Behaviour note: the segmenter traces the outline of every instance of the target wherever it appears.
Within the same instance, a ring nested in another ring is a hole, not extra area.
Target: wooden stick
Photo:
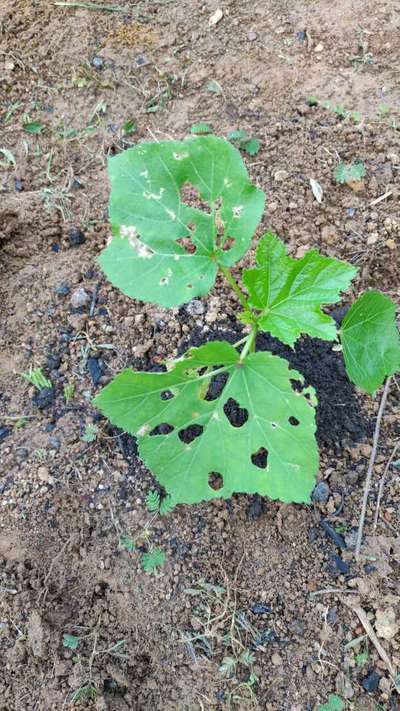
[[[388,377],[386,381],[380,404],[376,422],[373,440],[373,446],[367,472],[365,483],[363,500],[359,523],[355,553],[356,560],[359,559],[363,533],[366,512],[374,464],[376,457],[380,431],[380,426],[386,402],[391,381],[391,377]]]
[[[398,690],[398,683],[396,670],[394,668],[391,661],[382,645],[379,641],[367,617],[367,615],[363,608],[359,607],[353,608],[364,628],[368,636],[381,658],[387,666],[388,670],[397,690]]]
[[[382,476],[380,481],[377,502],[376,507],[373,527],[373,531],[375,532],[377,525],[378,518],[380,505],[383,493],[383,489],[388,471],[396,453],[400,446],[400,438],[395,445],[388,461],[386,465]]]

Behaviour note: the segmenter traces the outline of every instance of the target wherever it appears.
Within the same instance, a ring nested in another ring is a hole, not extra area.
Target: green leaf
[[[399,334],[396,324],[395,305],[388,297],[376,290],[371,290],[364,293],[351,307],[344,318],[340,332],[340,336],[347,373],[351,381],[371,394],[384,382],[385,378],[400,369],[400,341]]]
[[[160,515],[166,515],[172,511],[174,507],[174,503],[171,497],[171,496],[168,495],[163,498],[160,503],[159,510]]]
[[[39,390],[46,388],[52,388],[52,384],[50,380],[45,377],[40,368],[34,368],[30,367],[29,371],[22,373],[21,372],[21,376]]]
[[[34,134],[39,134],[44,130],[45,126],[41,121],[34,121],[32,122],[28,122],[23,124],[23,128],[27,133]]]
[[[216,93],[219,94],[223,93],[221,85],[216,81],[212,80],[208,82],[207,86],[207,90],[212,93]]]
[[[98,427],[94,424],[88,424],[85,429],[84,433],[83,433],[81,438],[83,442],[90,443],[96,440],[97,438],[98,431]]]
[[[214,284],[219,264],[228,267],[241,258],[248,248],[253,234],[260,220],[264,205],[264,194],[249,182],[248,175],[239,152],[228,141],[212,136],[190,137],[183,142],[173,141],[137,145],[110,159],[109,170],[111,185],[110,214],[114,237],[100,257],[101,266],[112,283],[128,295],[142,300],[155,302],[167,307],[175,306],[207,293]],[[180,191],[190,185],[192,205],[187,204]],[[215,217],[200,206],[205,201],[215,213]],[[223,246],[228,237],[233,241],[232,246],[224,252]],[[185,238],[187,243],[182,244],[177,241]]]
[[[290,370],[287,361],[266,352],[249,354],[242,362],[235,348],[225,341],[216,341],[191,350],[169,370],[162,373],[123,371],[95,398],[95,405],[115,424],[138,438],[140,456],[169,493],[173,503],[194,503],[219,497],[230,498],[234,492],[256,493],[285,501],[308,503],[318,467],[318,454],[315,439],[314,389],[308,388],[300,393],[294,389],[295,381],[304,382],[298,371]],[[211,380],[216,372],[226,374],[227,381],[221,393],[213,400],[207,395]],[[163,425],[168,434],[159,434],[159,425]]]
[[[368,662],[370,658],[370,657],[367,651],[365,651],[355,656],[355,661],[357,666],[362,666]]]
[[[229,132],[227,136],[227,140],[234,142],[241,142],[244,140],[248,139],[249,137],[246,131],[242,130],[234,130],[230,132]]]
[[[365,176],[365,167],[363,163],[359,162],[354,164],[349,164],[341,163],[335,168],[334,174],[336,181],[341,184],[361,180],[361,178]]]
[[[313,107],[318,105],[319,101],[317,97],[313,95],[311,95],[307,98],[307,102],[308,106]]]
[[[192,134],[207,134],[212,133],[212,128],[208,123],[204,122],[199,122],[192,125],[190,130]]]
[[[63,646],[67,648],[72,650],[76,650],[79,644],[80,638],[76,636],[69,634],[64,634],[63,637]]]
[[[153,512],[158,511],[160,504],[160,494],[155,490],[150,490],[147,495],[146,498],[146,505],[149,512]]]
[[[160,548],[155,548],[150,552],[143,554],[141,559],[141,563],[142,567],[145,572],[151,572],[158,568],[163,566],[165,562],[166,558],[165,554]]]
[[[257,250],[257,268],[243,271],[243,281],[249,293],[249,304],[260,311],[258,322],[259,327],[291,346],[302,333],[326,340],[334,340],[336,336],[336,325],[331,317],[322,312],[321,305],[337,302],[340,298],[340,292],[346,289],[358,270],[345,262],[320,255],[316,250],[309,251],[299,260],[287,256],[285,246],[273,232],[268,232],[261,240]],[[246,321],[246,315],[241,319]]]
[[[124,135],[128,135],[135,132],[136,130],[137,125],[135,120],[131,119],[127,121],[122,125],[122,132]]]
[[[119,547],[129,552],[133,552],[135,550],[136,546],[135,542],[133,538],[127,535],[122,535],[119,539]]]
[[[243,144],[242,148],[251,156],[255,155],[259,152],[260,148],[260,141],[256,138],[251,138]]]
[[[327,703],[322,705],[319,705],[317,711],[343,711],[345,708],[345,702],[338,696],[334,694],[330,694]]]

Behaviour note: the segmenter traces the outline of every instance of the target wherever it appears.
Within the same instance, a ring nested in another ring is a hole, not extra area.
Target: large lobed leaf
[[[109,207],[113,238],[100,257],[100,264],[111,282],[128,295],[142,300],[155,302],[167,307],[179,305],[208,292],[214,283],[219,264],[230,267],[245,253],[261,217],[264,206],[264,193],[251,184],[239,151],[225,140],[212,136],[202,136],[180,141],[140,144],[111,158],[109,162],[109,173],[111,192]],[[188,205],[182,193],[183,186],[193,186],[192,205]],[[199,206],[206,201],[205,210]],[[178,241],[186,238],[186,244]]]
[[[364,293],[351,307],[343,320],[340,335],[347,373],[353,382],[371,394],[383,383],[385,378],[400,369],[400,338],[396,324],[395,305],[390,299],[380,292],[375,290],[371,290]]]
[[[234,492],[257,493],[287,502],[308,502],[318,467],[318,452],[315,437],[315,395],[312,387],[301,391],[302,375],[289,368],[288,362],[267,352],[249,354],[241,363],[235,348],[228,342],[215,342],[193,349],[170,370],[164,373],[124,371],[96,397],[95,404],[112,422],[138,438],[140,455],[170,495],[173,503],[192,503],[219,497],[229,498]],[[211,475],[219,477],[220,489],[213,488]],[[217,378],[228,378],[221,392],[218,388]]]
[[[334,303],[339,300],[341,291],[346,289],[358,270],[352,266],[339,260],[321,255],[315,250],[310,250],[300,260],[287,256],[285,246],[273,232],[268,232],[261,240],[256,254],[258,267],[243,271],[243,281],[249,293],[249,304],[259,310],[258,326],[292,347],[299,336],[303,333],[326,340],[336,339],[336,326],[334,320],[320,309],[322,305]],[[248,320],[245,314],[242,320]]]

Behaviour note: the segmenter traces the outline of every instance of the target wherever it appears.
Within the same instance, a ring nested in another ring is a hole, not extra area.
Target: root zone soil
[[[245,158],[251,176],[268,195],[263,227],[274,229],[297,256],[312,247],[356,264],[360,270],[355,292],[374,286],[399,300],[399,165],[397,46],[398,16],[395,3],[352,2],[351,7],[332,8],[329,2],[242,5],[235,0],[221,5],[222,19],[215,25],[208,24],[218,5],[186,1],[140,3],[116,12],[5,0],[0,9],[0,148],[12,153],[0,153],[0,275],[2,296],[0,358],[0,708],[5,711],[75,708],[150,711],[252,709],[275,711],[315,711],[335,693],[350,711],[394,711],[399,702],[387,663],[378,654],[354,610],[363,608],[395,671],[400,671],[399,606],[399,477],[395,462],[388,470],[376,531],[373,526],[379,479],[399,437],[399,388],[393,381],[385,410],[367,518],[363,556],[357,564],[353,552],[363,487],[379,399],[357,394],[345,377],[341,355],[324,343],[303,339],[293,352],[260,335],[256,347],[282,354],[318,390],[318,438],[321,449],[320,481],[327,485],[311,506],[289,506],[244,496],[176,510],[164,517],[150,515],[145,506],[146,493],[158,486],[138,458],[134,439],[109,426],[90,405],[93,395],[123,366],[159,370],[163,360],[214,337],[238,340],[233,316],[238,306],[221,280],[208,298],[172,311],[128,300],[107,284],[95,261],[108,236],[106,157],[140,140],[186,135],[193,123],[206,120],[220,136],[239,128],[262,141],[258,155]],[[356,191],[336,184],[332,173],[339,160],[364,162],[367,175]],[[53,386],[41,396],[19,376],[31,366],[41,367]],[[144,573],[140,556],[151,548],[163,549],[167,563],[155,574]],[[321,184],[325,196],[319,206],[310,189],[311,176]],[[337,106],[360,113],[359,122],[343,117]],[[73,397],[66,402],[64,387],[73,384]],[[311,93],[320,100],[316,107],[306,102]]]

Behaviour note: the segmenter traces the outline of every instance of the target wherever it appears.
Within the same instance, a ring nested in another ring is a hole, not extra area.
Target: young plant
[[[129,296],[166,307],[174,307],[208,293],[221,273],[235,292],[240,306],[238,317],[245,326],[246,335],[235,346],[225,341],[214,341],[190,350],[183,356],[167,364],[165,372],[136,372],[127,368],[99,393],[94,404],[117,426],[137,437],[140,455],[166,489],[171,504],[193,503],[218,497],[228,498],[235,492],[257,493],[287,502],[309,502],[318,468],[315,414],[317,400],[313,387],[305,387],[303,376],[291,368],[286,360],[267,352],[255,352],[258,331],[265,331],[292,347],[303,334],[334,342],[340,336],[347,370],[352,381],[371,393],[400,366],[400,348],[393,302],[378,291],[367,291],[349,310],[338,333],[334,320],[320,307],[337,302],[358,271],[354,266],[311,250],[298,260],[287,255],[285,245],[270,231],[258,243],[255,267],[242,270],[240,285],[230,269],[246,252],[263,214],[265,195],[251,183],[239,152],[231,143],[214,136],[200,136],[181,141],[140,144],[110,159],[109,170],[111,185],[110,212],[113,238],[100,257],[101,266],[111,282]]]

